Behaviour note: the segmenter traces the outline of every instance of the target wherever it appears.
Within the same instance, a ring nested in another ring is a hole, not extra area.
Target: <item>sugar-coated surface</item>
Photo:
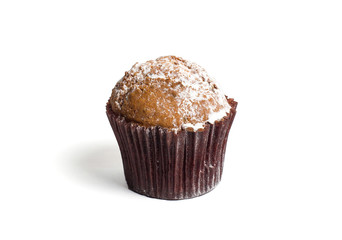
[[[160,126],[175,129],[186,128],[195,131],[204,127],[205,122],[213,123],[214,121],[222,119],[229,111],[230,107],[224,95],[218,88],[212,79],[203,68],[196,64],[174,56],[165,56],[157,59],[148,61],[144,63],[136,63],[116,85],[112,92],[110,101],[113,111],[129,119],[147,126]]]

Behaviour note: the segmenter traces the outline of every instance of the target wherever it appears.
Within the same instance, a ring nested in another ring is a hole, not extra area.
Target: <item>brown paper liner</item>
[[[230,113],[220,121],[216,121],[213,125],[207,122],[203,131],[190,132],[182,129],[177,132],[161,127],[148,127],[142,126],[136,123],[127,121],[124,117],[116,115],[112,110],[108,102],[106,107],[107,115],[117,140],[121,153],[126,181],[129,189],[149,197],[173,200],[191,198],[202,195],[212,190],[220,181],[222,175],[227,139],[231,127],[236,113],[237,102],[232,99],[227,99],[231,107]]]

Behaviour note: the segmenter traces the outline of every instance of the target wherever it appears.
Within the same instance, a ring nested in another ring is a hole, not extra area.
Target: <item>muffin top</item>
[[[142,63],[136,63],[117,83],[112,91],[111,97],[109,101],[112,108],[113,112],[124,117],[129,120],[139,123],[145,126],[160,126],[174,130],[183,129],[194,131],[203,128],[206,122],[212,123],[223,118],[229,112],[230,108],[225,96],[218,88],[212,79],[203,68],[196,64],[174,56],[165,56]]]

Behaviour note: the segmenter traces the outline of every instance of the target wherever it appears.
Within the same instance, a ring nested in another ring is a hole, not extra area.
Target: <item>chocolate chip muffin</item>
[[[182,199],[195,197],[206,193],[213,189],[219,182],[221,178],[228,134],[236,113],[237,102],[226,97],[203,68],[196,64],[174,56],[166,56],[143,63],[136,63],[117,83],[107,104],[107,114],[120,148],[124,168],[125,176],[129,189],[141,194],[151,197],[165,199]]]

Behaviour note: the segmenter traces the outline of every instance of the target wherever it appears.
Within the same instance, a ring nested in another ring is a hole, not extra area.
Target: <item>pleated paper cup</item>
[[[112,127],[120,149],[123,163],[125,178],[129,189],[133,191],[146,196],[155,198],[172,200],[193,198],[204,194],[212,190],[220,182],[222,174],[226,147],[228,135],[236,113],[237,102],[232,99],[226,99],[231,107],[229,114],[221,120],[211,124],[206,122],[204,130],[192,132],[183,129],[176,132],[163,127],[146,127],[133,122],[127,121],[124,117],[117,115],[113,112],[108,102],[106,108],[108,118]]]

